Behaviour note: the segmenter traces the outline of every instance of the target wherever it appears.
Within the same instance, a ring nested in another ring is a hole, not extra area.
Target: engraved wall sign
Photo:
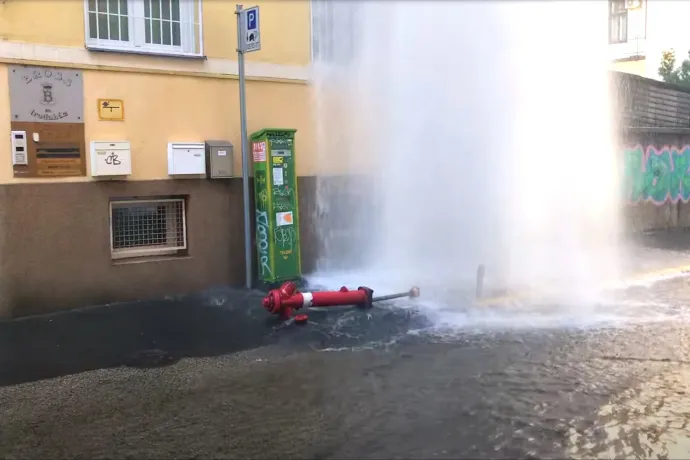
[[[83,75],[81,70],[12,65],[9,68],[9,78],[11,121],[16,122],[84,123],[84,114]]]

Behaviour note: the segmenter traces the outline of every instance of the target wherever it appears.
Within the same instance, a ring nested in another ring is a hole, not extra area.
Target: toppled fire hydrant
[[[361,308],[371,308],[374,302],[405,297],[418,297],[420,292],[418,287],[413,287],[407,292],[385,296],[373,297],[373,290],[367,287],[360,287],[356,290],[349,290],[344,286],[338,291],[325,291],[306,293],[296,292],[296,285],[292,282],[285,282],[280,288],[269,291],[263,300],[263,305],[270,313],[278,315],[283,319],[289,319],[293,312],[302,308],[317,307],[343,306],[352,305]],[[299,324],[304,324],[307,320],[307,315],[297,315],[294,320]]]

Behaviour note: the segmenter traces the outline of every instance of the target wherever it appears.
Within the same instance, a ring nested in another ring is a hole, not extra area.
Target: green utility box
[[[256,237],[258,274],[259,280],[267,284],[292,280],[299,280],[301,276],[301,265],[298,196],[298,190],[295,157],[295,129],[264,129],[251,135],[254,175]]]

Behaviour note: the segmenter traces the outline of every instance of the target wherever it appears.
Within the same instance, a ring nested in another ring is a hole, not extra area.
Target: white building
[[[690,17],[690,1],[640,0],[608,0],[609,49],[613,70],[631,73],[650,78],[659,79],[658,71],[663,50],[676,50],[678,64],[687,57],[690,50],[690,29],[687,24]]]

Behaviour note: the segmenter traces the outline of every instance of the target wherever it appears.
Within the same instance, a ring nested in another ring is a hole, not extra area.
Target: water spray
[[[365,309],[373,307],[373,303],[401,298],[414,298],[419,297],[420,291],[418,287],[413,287],[405,292],[382,296],[373,297],[374,291],[367,287],[359,287],[355,290],[349,290],[344,286],[337,291],[297,292],[296,284],[292,282],[285,282],[280,288],[269,291],[263,300],[263,305],[270,313],[278,315],[284,320],[291,318],[293,312],[302,308],[319,307],[352,306]],[[308,319],[307,315],[301,314],[294,317],[296,324],[305,324]]]

